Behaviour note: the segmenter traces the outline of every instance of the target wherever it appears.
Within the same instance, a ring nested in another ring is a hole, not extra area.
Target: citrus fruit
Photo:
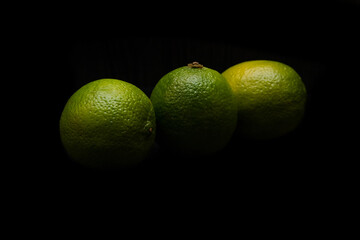
[[[300,123],[304,114],[307,94],[305,86],[297,72],[289,66],[280,62],[265,60],[256,60],[241,63],[231,67],[221,74],[227,79],[235,94],[237,100],[238,114],[238,125],[237,132],[243,136],[255,139],[270,139],[282,136],[294,130]]]
[[[153,104],[157,120],[157,128],[159,139],[159,143],[164,145],[169,149],[176,152],[194,156],[210,154],[223,148],[230,139],[236,127],[237,120],[236,101],[230,86],[224,77],[216,71],[202,66],[201,64],[195,62],[187,66],[181,67],[170,72],[161,78],[154,88],[150,98]]]
[[[101,79],[88,83],[82,87],[72,95],[66,104],[60,119],[60,134],[63,145],[68,153],[76,162],[89,167],[109,169],[127,166],[132,166],[137,164],[143,160],[155,140],[155,117],[153,107],[149,98],[137,87],[129,83],[120,80],[112,79]]]

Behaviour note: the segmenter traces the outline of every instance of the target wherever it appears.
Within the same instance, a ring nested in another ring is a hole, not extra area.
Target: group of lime
[[[240,137],[246,139],[273,139],[284,135],[294,130],[300,123],[304,114],[307,93],[304,83],[294,69],[287,65],[276,61],[256,60],[241,63],[231,67],[221,74],[196,62],[191,63],[186,66],[175,69],[161,78],[154,88],[149,99],[138,87],[124,81],[113,79],[102,79],[91,82],[82,87],[72,95],[66,104],[60,119],[60,134],[62,142],[69,156],[77,162],[85,166],[96,168],[109,169],[136,165],[146,158],[156,138],[161,147],[167,148],[171,152],[185,156],[197,156],[211,154],[224,148],[232,137]]]

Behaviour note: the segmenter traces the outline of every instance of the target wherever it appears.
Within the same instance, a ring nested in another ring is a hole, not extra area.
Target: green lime
[[[202,66],[201,64],[195,62],[184,67],[181,67],[170,72],[160,79],[153,90],[150,98],[153,104],[157,120],[157,128],[160,144],[164,145],[173,151],[187,155],[200,155],[209,154],[220,150],[228,143],[236,127],[237,117],[236,100],[230,86],[224,77],[216,71]]]
[[[66,104],[61,116],[60,123],[60,134],[62,142],[69,155],[77,162],[88,167],[108,169],[135,165],[142,161],[146,156],[155,139],[155,116],[152,104],[149,98],[137,87],[129,83],[120,80],[110,79],[101,79],[87,84],[72,95]]]
[[[238,109],[238,133],[249,138],[260,139],[269,139],[278,137],[287,134],[296,128],[302,120],[304,113],[307,94],[305,86],[301,78],[295,70],[289,66],[280,62],[263,60],[258,60],[244,62],[231,67],[222,74],[229,82],[236,96]]]

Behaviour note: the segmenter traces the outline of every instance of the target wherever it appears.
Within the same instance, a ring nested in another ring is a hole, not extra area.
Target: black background
[[[351,81],[352,74],[349,68],[356,65],[350,58],[358,51],[356,31],[359,21],[359,4],[349,1],[335,1],[318,4],[296,1],[290,4],[248,4],[235,7],[229,3],[206,5],[206,12],[204,2],[190,8],[187,3],[178,4],[175,12],[174,7],[167,7],[165,11],[146,11],[146,6],[132,18],[125,15],[128,9],[122,8],[122,15],[105,14],[102,10],[82,11],[80,16],[76,10],[70,12],[71,17],[60,16],[65,21],[54,23],[47,36],[37,44],[45,49],[43,66],[48,77],[47,82],[50,90],[49,103],[53,106],[45,111],[52,127],[46,129],[43,143],[49,152],[35,163],[37,176],[77,189],[101,180],[103,186],[110,182],[121,185],[152,186],[177,186],[182,185],[208,187],[218,184],[224,186],[236,184],[262,186],[269,185],[289,187],[315,183],[313,186],[327,186],[340,173],[335,171],[339,163],[338,151],[336,142],[341,141],[341,130],[335,125],[342,110],[337,99],[340,94],[334,95],[334,90],[342,91],[339,86]],[[78,165],[68,157],[61,143],[59,133],[59,118],[68,98],[83,85],[91,81],[103,78],[116,78],[132,83],[141,89],[149,96],[157,81],[168,72],[194,61],[221,72],[239,62],[261,59],[280,61],[292,66],[302,77],[309,93],[305,117],[301,125],[293,133],[278,139],[267,141],[254,141],[234,138],[225,149],[214,155],[198,159],[185,159],[171,154],[157,144],[147,159],[139,167],[112,172],[95,171]]]
[[[11,213],[6,218],[8,224],[15,228],[11,233],[61,234],[70,229],[93,234],[102,224],[101,235],[112,230],[121,235],[130,227],[133,235],[139,232],[167,234],[167,228],[174,235],[185,234],[190,228],[199,231],[202,237],[205,233],[224,235],[235,230],[237,235],[243,234],[244,226],[253,234],[284,235],[284,228],[297,235],[334,233],[340,225],[328,230],[323,225],[345,221],[346,217],[337,215],[354,210],[347,209],[349,194],[357,191],[349,187],[357,175],[350,171],[358,169],[351,165],[357,160],[350,150],[358,148],[352,125],[354,121],[357,108],[349,105],[350,90],[356,89],[359,46],[359,5],[356,0],[314,1],[280,1],[162,2],[118,2],[111,4],[99,2],[68,5],[57,3],[38,6],[41,14],[24,8],[29,16],[17,19],[21,12],[10,16],[24,28],[11,24],[12,33],[2,36],[16,44],[3,44],[3,48],[10,51],[12,58],[7,58],[5,62],[14,68],[9,70],[14,87],[2,90],[18,100],[20,86],[25,86],[26,100],[21,102],[16,101],[16,114],[9,112],[3,117],[12,122],[15,130],[7,140],[9,154],[3,154],[2,183],[2,196],[7,202],[2,206]],[[77,165],[67,155],[61,143],[59,132],[59,122],[62,110],[70,96],[83,85],[91,81],[107,77],[117,78],[132,83],[149,95],[158,80],[165,74],[192,61],[197,61],[220,72],[237,63],[257,59],[277,60],[292,66],[302,77],[308,91],[308,101],[304,120],[296,131],[279,139],[268,141],[252,141],[234,138],[225,149],[211,156],[197,159],[187,159],[172,155],[157,144],[147,159],[138,168],[109,172],[91,170]],[[348,231],[341,231],[341,237]],[[18,81],[22,72],[22,82]]]

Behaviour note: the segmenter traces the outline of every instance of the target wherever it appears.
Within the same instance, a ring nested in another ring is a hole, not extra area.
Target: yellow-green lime
[[[150,98],[154,107],[157,120],[158,134],[160,143],[173,151],[187,155],[203,155],[212,153],[220,150],[228,143],[236,127],[237,117],[236,100],[230,86],[224,77],[219,73],[196,62],[187,66],[181,67],[170,72],[161,78],[154,88]]]
[[[278,137],[287,134],[296,128],[302,120],[304,113],[307,94],[305,86],[299,74],[291,67],[285,64],[276,61],[260,60],[244,62],[231,67],[222,73],[222,74],[229,82],[236,96],[238,112],[238,133],[246,137],[257,139],[269,139]]]
[[[156,128],[155,121],[155,116],[152,104],[149,98],[137,87],[129,83],[120,80],[112,79],[101,79],[88,83],[82,87],[72,95],[66,104],[61,116],[60,123],[60,134],[62,142],[70,157],[80,164],[90,167],[96,168],[109,169],[127,166],[134,166],[143,160],[146,156],[154,141]]]

